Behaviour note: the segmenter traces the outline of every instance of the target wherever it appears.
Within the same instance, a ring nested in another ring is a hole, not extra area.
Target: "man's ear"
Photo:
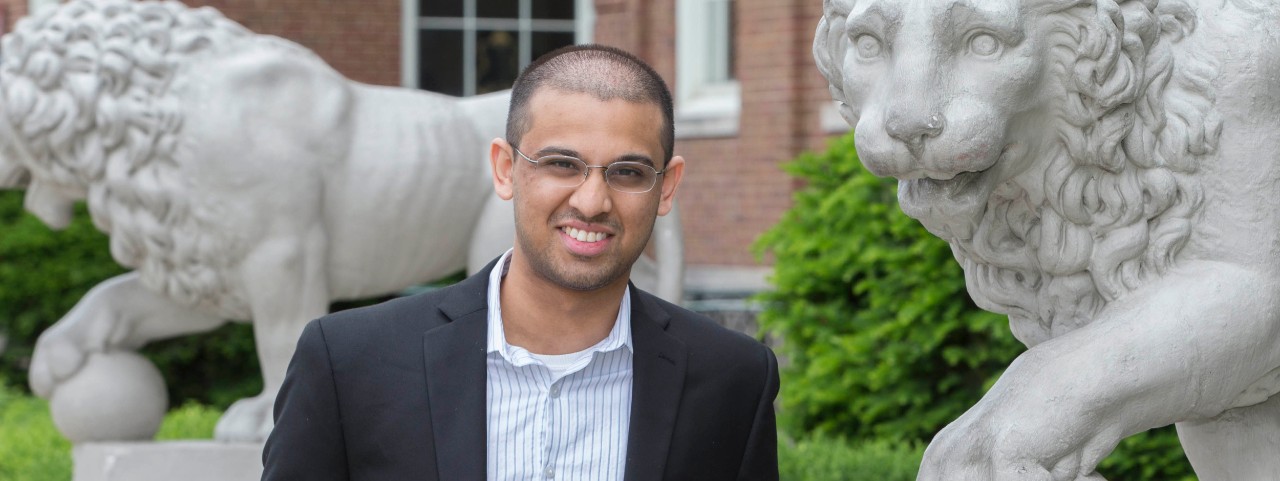
[[[490,161],[495,193],[503,200],[512,200],[514,191],[514,179],[512,151],[508,142],[501,138],[496,138],[491,141],[490,152]]]
[[[667,163],[666,172],[662,175],[660,203],[658,209],[658,215],[665,216],[672,210],[676,195],[677,190],[682,179],[685,164],[684,159],[680,156],[673,156]]]

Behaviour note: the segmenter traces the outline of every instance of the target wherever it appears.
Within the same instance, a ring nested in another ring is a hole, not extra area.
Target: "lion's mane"
[[[137,269],[145,284],[185,304],[217,308],[230,317],[247,317],[247,309],[226,286],[223,271],[234,257],[235,242],[206,225],[214,214],[192,200],[186,191],[191,183],[178,172],[183,115],[169,86],[185,63],[233,45],[253,34],[210,8],[191,9],[177,2],[80,1],[38,17],[25,19],[4,39],[0,78],[3,114],[16,132],[8,132],[4,138],[35,178],[84,189],[95,226],[110,234],[112,256],[123,265]]]
[[[982,308],[1010,315],[1014,335],[1029,347],[1088,323],[1109,302],[1167,271],[1191,235],[1204,196],[1196,175],[1201,159],[1216,150],[1222,123],[1213,108],[1214,93],[1208,81],[1217,73],[1212,62],[1176,51],[1173,47],[1197,26],[1193,10],[1182,0],[1024,0],[1034,13],[1047,16],[1051,49],[1048,80],[1063,79],[1068,94],[1054,112],[1058,147],[1049,160],[1043,184],[1046,200],[1038,205],[1013,183],[996,187],[972,239],[948,239],[965,272],[969,293]],[[814,45],[815,55],[836,99],[843,101],[840,61],[847,41],[839,30],[853,0],[828,0]]]

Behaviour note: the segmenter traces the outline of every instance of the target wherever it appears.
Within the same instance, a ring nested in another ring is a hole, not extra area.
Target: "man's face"
[[[605,181],[602,169],[592,169],[585,182],[576,187],[560,187],[541,181],[535,165],[518,156],[512,146],[535,160],[554,153],[576,157],[595,167],[622,161],[638,161],[663,170],[663,151],[659,138],[662,116],[657,105],[616,100],[602,101],[591,95],[544,88],[535,92],[529,103],[530,127],[517,147],[497,138],[491,147],[495,188],[501,199],[514,201],[516,240],[512,269],[528,269],[539,277],[561,287],[574,290],[592,290],[627,282],[631,267],[647,244],[656,216],[668,213],[683,170],[683,158],[673,158],[653,189],[644,193],[623,193],[612,189]]]

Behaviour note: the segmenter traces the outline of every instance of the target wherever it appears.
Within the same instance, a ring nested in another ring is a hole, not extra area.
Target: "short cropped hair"
[[[583,44],[564,47],[545,54],[526,67],[516,80],[512,90],[506,129],[506,139],[514,145],[519,145],[521,138],[531,127],[529,101],[540,88],[547,87],[568,92],[590,94],[603,101],[616,99],[656,105],[662,110],[663,122],[659,134],[664,153],[664,165],[672,158],[674,145],[673,101],[667,85],[654,69],[635,56],[618,48],[593,44]]]

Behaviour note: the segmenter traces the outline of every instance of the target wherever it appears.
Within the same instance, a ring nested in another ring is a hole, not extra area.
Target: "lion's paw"
[[[57,387],[79,371],[83,366],[88,355],[101,349],[82,345],[64,329],[53,328],[41,335],[36,344],[29,369],[29,384],[33,392],[42,398],[49,399]]]
[[[231,405],[219,420],[215,428],[215,439],[225,442],[261,442],[265,440],[274,426],[274,421],[272,416],[274,401],[274,397],[266,394],[260,394],[253,397],[241,399]]]

